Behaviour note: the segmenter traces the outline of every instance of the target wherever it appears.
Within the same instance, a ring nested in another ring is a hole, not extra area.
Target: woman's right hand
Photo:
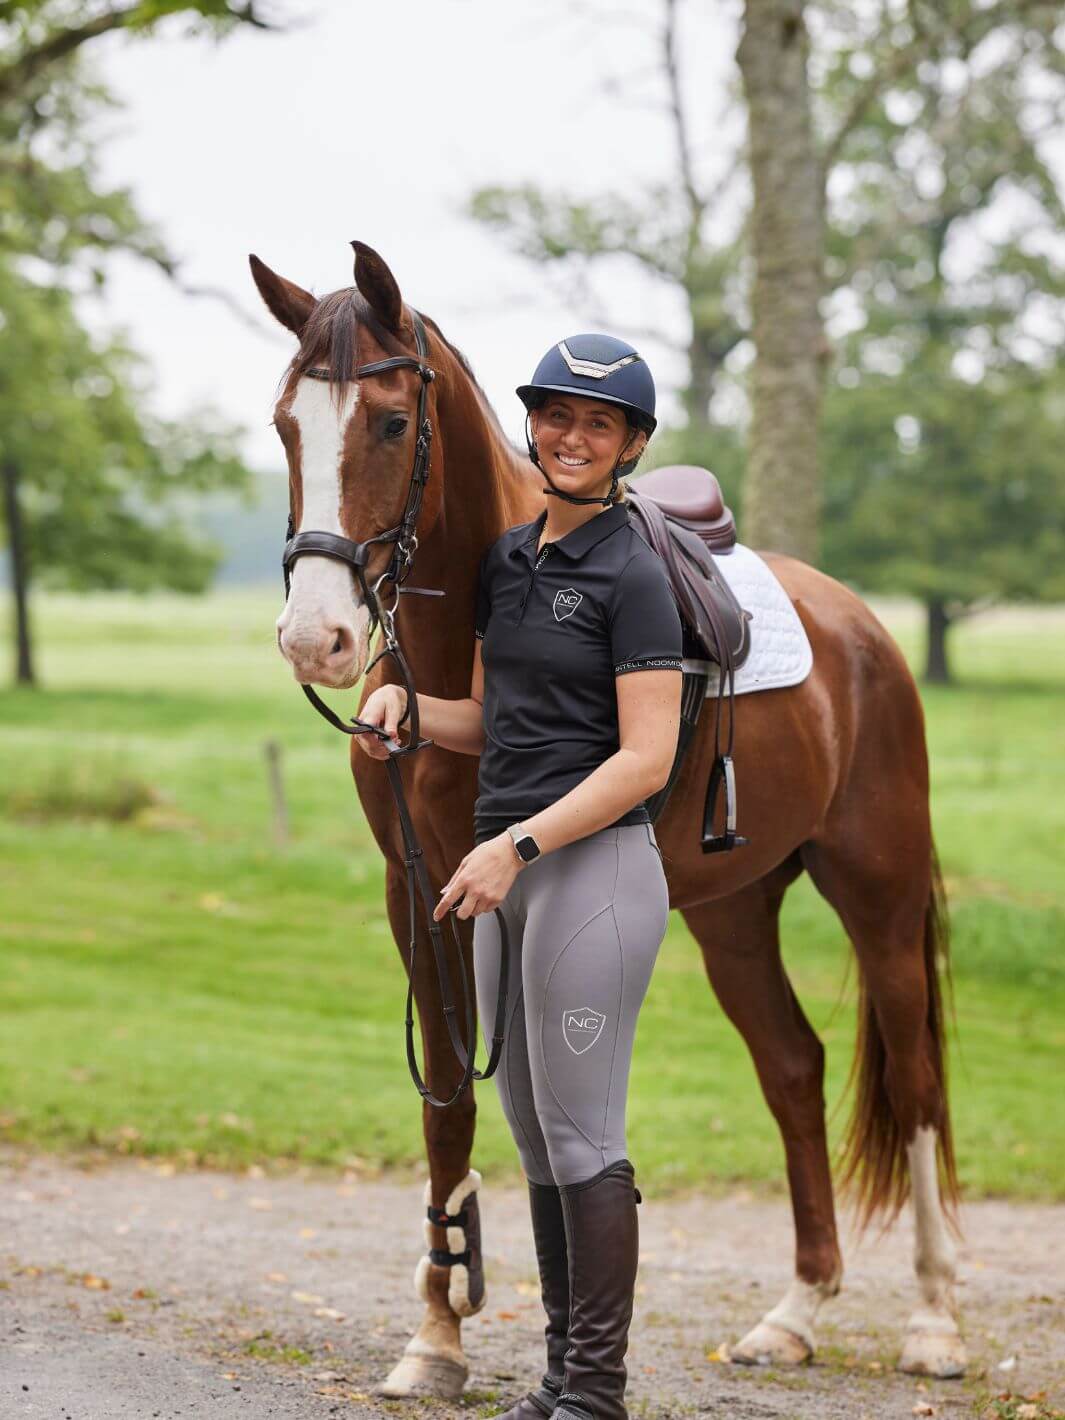
[[[398,722],[403,715],[407,704],[407,693],[404,687],[389,683],[374,690],[365,702],[359,713],[360,719],[384,730],[392,740],[398,737]],[[355,737],[361,749],[372,758],[383,760],[389,758],[389,751],[382,739],[370,732],[365,732]]]

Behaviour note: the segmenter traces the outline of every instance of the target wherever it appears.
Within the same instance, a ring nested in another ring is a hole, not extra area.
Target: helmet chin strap
[[[540,462],[537,448],[530,429],[530,417],[527,413],[525,433],[531,460],[540,471],[549,486],[544,490],[545,496],[553,495],[573,504],[584,505],[598,503],[604,506],[609,506],[615,502],[619,478],[619,469],[627,475],[636,465],[638,459],[630,459],[623,464],[621,456],[627,443],[620,452],[612,470],[610,491],[606,497],[582,497],[570,494],[556,487]]]

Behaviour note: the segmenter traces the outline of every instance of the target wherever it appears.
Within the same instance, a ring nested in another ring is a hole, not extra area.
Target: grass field
[[[421,1165],[421,1112],[402,1058],[402,972],[383,911],[382,866],[349,779],[345,743],[306,706],[273,648],[274,591],[230,592],[203,600],[51,597],[35,606],[42,690],[0,693],[0,1138],[46,1148],[95,1147],[233,1165],[284,1158],[326,1164]],[[953,909],[957,1037],[952,1040],[952,1095],[962,1178],[969,1194],[1065,1197],[1065,1113],[1059,1104],[1065,1046],[1065,616],[1059,611],[992,616],[960,629],[954,649],[962,687],[926,695],[933,763],[935,827]],[[709,993],[695,944],[675,913],[641,1021],[630,1099],[630,1145],[644,1175],[659,1186],[782,1185],[782,1151],[744,1049]],[[840,1102],[852,1055],[854,974],[839,923],[803,879],[787,897],[784,926],[787,960],[802,1002],[829,1049],[828,1097],[837,1138],[847,1110]],[[513,1146],[490,1087],[481,1090],[476,1166],[495,1174],[517,1172]],[[262,742],[282,743],[293,840],[285,852],[273,848]],[[895,607],[884,614],[909,654],[917,655],[920,634],[911,612]]]

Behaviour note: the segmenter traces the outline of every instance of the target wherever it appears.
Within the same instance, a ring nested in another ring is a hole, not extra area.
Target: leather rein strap
[[[418,356],[392,357],[356,368],[354,380],[401,368],[413,368],[420,376],[414,460],[405,508],[398,525],[361,543],[328,532],[311,530],[295,533],[291,511],[282,561],[285,596],[289,598],[292,566],[301,555],[325,556],[346,564],[355,574],[371,616],[371,638],[381,626],[385,644],[364,670],[365,675],[387,654],[394,658],[408,701],[399,725],[410,719],[409,741],[405,747],[379,727],[352,716],[347,724],[307,685],[300,686],[310,703],[336,729],[348,735],[373,733],[385,742],[389,752],[386,765],[403,835],[408,883],[410,934],[405,1030],[407,1063],[418,1093],[431,1105],[442,1109],[454,1103],[473,1080],[489,1079],[498,1067],[504,1039],[510,954],[507,926],[499,906],[494,909],[499,923],[501,950],[498,994],[489,1062],[483,1072],[474,1068],[476,1042],[473,1000],[453,908],[448,914],[456,950],[461,988],[465,1042],[460,1028],[442,926],[432,918],[437,903],[404,793],[398,759],[435,743],[420,736],[419,712],[411,671],[396,636],[395,621],[401,593],[443,596],[444,591],[402,586],[411,569],[418,542],[416,526],[430,469],[432,427],[427,412],[427,390],[436,373],[427,363],[428,345],[422,317],[411,310]],[[459,1083],[449,1098],[439,1098],[430,1091],[418,1068],[415,1046],[413,1005],[416,952],[416,894],[421,893],[434,954],[443,1013],[452,1047],[463,1072]],[[373,545],[389,542],[396,544],[388,567],[371,589],[364,573]],[[383,606],[378,591],[386,580],[396,587],[392,607]],[[311,368],[303,373],[312,378],[330,380],[328,369]]]

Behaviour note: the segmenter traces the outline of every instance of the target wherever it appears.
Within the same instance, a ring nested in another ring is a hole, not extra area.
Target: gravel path
[[[169,1420],[173,1417],[353,1417],[490,1415],[540,1373],[543,1328],[524,1193],[487,1185],[482,1193],[489,1296],[487,1308],[463,1326],[472,1374],[463,1404],[386,1401],[373,1394],[420,1319],[410,1279],[421,1247],[420,1180],[184,1173],[148,1161],[82,1166],[9,1152],[0,1156],[0,1411],[1,1420]],[[909,1224],[848,1252],[844,1292],[823,1312],[818,1362],[795,1373],[748,1371],[721,1363],[716,1349],[741,1334],[780,1296],[788,1278],[792,1232],[787,1202],[737,1193],[724,1199],[647,1197],[641,1211],[642,1258],[629,1360],[633,1418],[708,1415],[753,1420],[985,1415],[1000,1420],[1033,1420],[1065,1409],[1065,1208],[982,1202],[966,1209],[959,1292],[973,1365],[964,1382],[921,1383],[892,1369],[912,1298]]]

